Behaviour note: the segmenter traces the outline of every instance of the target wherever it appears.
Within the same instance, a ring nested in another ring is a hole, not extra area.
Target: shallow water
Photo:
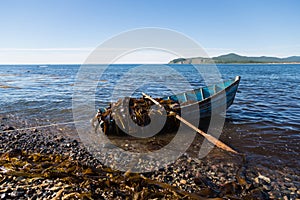
[[[299,158],[300,130],[300,65],[252,65],[218,65],[218,69],[223,79],[232,78],[238,75],[242,77],[237,95],[234,103],[227,112],[226,120],[221,139],[225,142],[239,151],[247,154],[250,160],[258,165],[272,169],[280,169],[283,165],[298,171],[300,164]],[[11,114],[28,121],[39,119],[39,125],[45,125],[53,123],[69,122],[73,121],[72,104],[73,91],[78,82],[77,75],[80,65],[51,65],[42,67],[35,65],[0,66],[0,114]],[[87,93],[95,94],[96,107],[105,106],[110,102],[131,92],[133,96],[140,96],[142,91],[154,96],[170,95],[176,91],[186,91],[186,84],[194,88],[218,81],[216,71],[211,70],[211,66],[172,65],[172,69],[180,72],[180,76],[173,71],[164,69],[156,65],[145,66],[141,68],[137,65],[114,65],[105,70],[102,76],[99,75],[107,66],[91,66],[85,78],[80,83],[85,81],[88,88]],[[151,69],[157,69],[156,73],[152,73]],[[74,130],[72,136],[77,137]]]

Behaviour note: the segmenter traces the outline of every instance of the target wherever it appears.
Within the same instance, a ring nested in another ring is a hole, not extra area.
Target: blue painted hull
[[[170,99],[177,102],[181,105],[181,109],[188,109],[188,107],[197,103],[199,106],[200,118],[204,118],[211,117],[212,113],[217,114],[226,111],[233,103],[239,85],[240,79],[239,75],[235,79],[224,81],[220,83],[206,87],[201,88],[175,95],[162,98],[166,100]]]

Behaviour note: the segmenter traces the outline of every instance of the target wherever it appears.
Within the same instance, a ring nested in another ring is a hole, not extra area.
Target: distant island
[[[203,57],[183,58],[178,58],[173,60],[168,63],[171,64],[202,64],[217,63],[228,64],[232,64],[237,63],[235,64],[242,63],[244,64],[249,63],[300,63],[300,56],[293,56],[285,58],[272,57],[262,56],[258,57],[254,57],[242,56],[234,53],[230,53],[230,54],[223,55],[215,57],[209,58]]]

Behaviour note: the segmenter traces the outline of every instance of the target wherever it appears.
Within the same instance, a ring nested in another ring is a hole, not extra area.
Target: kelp
[[[95,167],[83,164],[66,156],[58,154],[50,154],[30,153],[19,150],[14,150],[10,152],[2,154],[0,158],[0,175],[3,177],[0,183],[5,184],[9,176],[16,177],[21,177],[27,184],[28,188],[47,186],[47,183],[45,184],[34,186],[34,182],[39,179],[59,179],[63,184],[53,186],[48,190],[57,191],[53,199],[70,199],[74,198],[87,199],[95,199],[101,194],[112,192],[116,195],[120,195],[129,199],[151,199],[155,198],[176,199],[218,199],[223,198],[240,199],[238,195],[242,194],[251,199],[251,194],[256,195],[264,192],[259,188],[255,188],[244,176],[240,170],[237,172],[236,179],[224,185],[219,186],[206,179],[195,179],[195,184],[199,185],[202,189],[194,193],[190,193],[172,185],[148,178],[146,173],[146,175],[128,172],[124,173],[102,166]],[[84,192],[75,191],[71,189],[73,187],[85,188]]]
[[[68,156],[56,155],[49,155],[37,153],[30,154],[23,151],[18,154],[5,153],[1,155],[0,164],[1,166],[0,173],[10,176],[21,177],[26,178],[29,185],[34,178],[51,179],[59,179],[63,182],[69,184],[79,184],[80,187],[88,187],[92,182],[95,186],[105,190],[111,190],[114,188],[127,191],[126,194],[136,198],[142,196],[146,198],[148,196],[165,196],[176,197],[176,199],[182,198],[184,196],[189,196],[188,192],[181,191],[171,186],[147,178],[138,174],[129,174],[125,176],[122,172],[115,171],[108,168],[97,168],[81,164],[79,161],[71,160]],[[63,187],[56,195],[54,199],[63,199],[75,197],[78,198],[85,198],[92,199],[92,193],[85,193],[81,194],[77,192],[74,192],[62,195],[62,193],[67,190]]]
[[[179,126],[179,122],[173,114],[169,114],[172,112],[175,113],[180,114],[180,106],[178,102],[171,100],[166,100],[159,98],[155,99],[162,105],[164,109],[161,108],[154,105],[153,101],[143,98],[139,98],[139,99],[127,97],[123,99],[120,99],[115,103],[110,104],[107,108],[103,109],[99,109],[99,111],[96,115],[94,121],[98,120],[101,125],[102,131],[107,135],[115,135],[124,134],[130,132],[134,132],[133,128],[130,124],[132,122],[141,127],[146,126],[151,123],[152,119],[160,116],[167,117],[167,121],[161,132],[173,132],[177,130]]]

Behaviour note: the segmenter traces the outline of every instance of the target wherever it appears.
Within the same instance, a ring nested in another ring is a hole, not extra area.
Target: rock
[[[291,179],[287,177],[285,177],[284,180],[290,182],[291,182]]]
[[[173,177],[169,175],[166,175],[164,179],[165,182],[172,182],[173,181]]]
[[[270,178],[267,177],[262,175],[259,173],[258,174],[260,175],[256,178],[263,180],[268,183],[272,182],[271,181]]]
[[[290,190],[285,189],[285,190],[282,191],[282,193],[286,194],[290,194]]]
[[[78,141],[77,140],[73,140],[72,143],[73,148],[74,147],[78,146]]]
[[[18,148],[14,149],[12,149],[12,150],[8,152],[8,156],[11,157],[16,157],[22,155],[22,150]]]
[[[289,188],[287,189],[294,192],[297,191],[297,188],[295,187],[291,187]]]
[[[245,199],[269,199],[268,196],[268,194],[263,191],[262,191],[259,189],[255,189],[251,191],[249,191],[251,192],[242,198]]]
[[[17,198],[22,197],[25,192],[23,191],[14,190],[14,191],[10,193],[10,196],[14,198]]]
[[[32,132],[37,133],[38,131],[38,129],[37,128],[33,128],[32,131]]]
[[[266,191],[270,191],[271,190],[271,186],[267,185],[263,185],[263,187]]]
[[[180,181],[181,184],[186,184],[187,182],[187,181],[183,179],[181,180]]]
[[[5,126],[3,130],[4,131],[10,131],[15,130],[15,128],[11,126]]]

